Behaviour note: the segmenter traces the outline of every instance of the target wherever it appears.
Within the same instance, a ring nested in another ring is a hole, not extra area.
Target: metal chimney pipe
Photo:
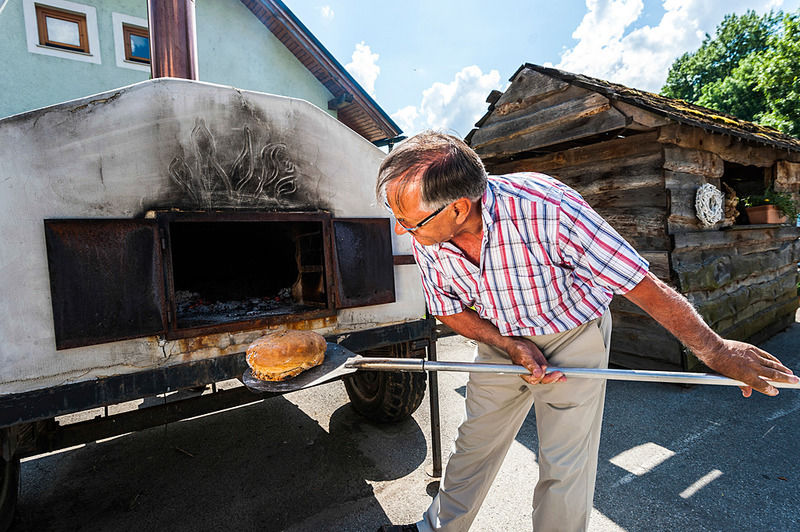
[[[152,78],[167,77],[184,78],[194,80],[198,80],[198,71],[195,16],[195,0],[147,0],[150,37],[151,63]]]

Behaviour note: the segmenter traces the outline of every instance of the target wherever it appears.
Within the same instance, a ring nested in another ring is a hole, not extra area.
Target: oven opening
[[[183,329],[300,314],[325,308],[329,305],[326,284],[324,236],[322,222],[240,221],[209,222],[191,221],[172,221],[169,228],[177,329]]]

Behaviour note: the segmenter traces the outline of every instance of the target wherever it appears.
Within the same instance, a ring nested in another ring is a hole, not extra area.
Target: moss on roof
[[[678,99],[663,96],[580,74],[575,74],[525,62],[509,80],[513,80],[522,69],[528,68],[586,89],[601,93],[613,100],[619,100],[682,123],[704,129],[793,151],[800,151],[800,140],[773,128],[746,121],[727,114]]]

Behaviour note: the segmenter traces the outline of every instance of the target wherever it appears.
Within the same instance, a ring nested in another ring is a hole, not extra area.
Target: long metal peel
[[[393,371],[416,372],[439,371],[523,375],[531,373],[521,365],[438,361],[413,358],[384,358],[362,357],[337,344],[329,342],[324,363],[287,381],[272,382],[260,380],[254,377],[248,368],[244,373],[241,381],[253,392],[284,393],[312,387],[341,378],[357,371]],[[644,370],[610,369],[600,368],[566,368],[548,367],[548,374],[559,370],[568,378],[580,378],[646,382],[738,386],[746,386],[742,382],[716,374]],[[776,388],[787,388],[800,389],[800,383],[795,384],[767,381]]]
[[[646,382],[740,386],[747,386],[744,383],[718,374],[641,370],[594,368],[548,367],[546,373],[559,371],[567,377],[580,378]],[[531,373],[525,367],[518,365],[460,362],[430,361],[419,359],[404,359],[353,357],[346,361],[345,367],[373,371],[442,371],[525,375]],[[789,388],[800,389],[800,383],[787,383],[766,381],[777,388]]]

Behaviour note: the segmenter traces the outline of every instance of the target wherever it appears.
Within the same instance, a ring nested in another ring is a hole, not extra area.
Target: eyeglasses
[[[427,216],[421,221],[416,225],[412,227],[408,227],[398,220],[396,221],[406,232],[413,233],[429,222],[447,207],[449,206],[449,203],[442,206]],[[385,199],[384,204],[387,210],[393,214],[394,214],[387,200]]]

